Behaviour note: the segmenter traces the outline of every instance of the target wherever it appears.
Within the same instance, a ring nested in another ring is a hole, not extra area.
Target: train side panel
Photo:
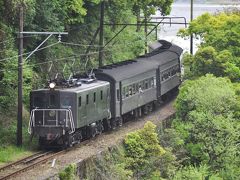
[[[108,84],[107,86],[103,86],[79,93],[77,95],[78,113],[77,111],[78,119],[77,117],[78,124],[78,128],[88,125],[97,121],[100,120],[108,118],[110,109],[110,95],[109,91],[110,87]]]
[[[173,89],[178,86],[179,86],[181,82],[180,71],[180,63],[178,59],[174,59],[174,60],[168,62],[159,67],[160,75],[160,91],[161,95],[162,95],[166,94],[169,90]]]
[[[122,81],[121,94],[122,103],[120,109],[121,107],[121,113],[122,115],[144,105],[157,99],[156,82],[156,69],[152,69],[154,70],[145,73],[139,74],[139,75]]]

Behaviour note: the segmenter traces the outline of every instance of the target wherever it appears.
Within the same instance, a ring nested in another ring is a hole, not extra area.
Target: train
[[[137,58],[103,66],[93,70],[87,76],[77,75],[66,81],[51,81],[48,87],[31,91],[30,96],[30,110],[29,133],[39,138],[39,145],[43,147],[57,146],[66,147],[70,147],[86,139],[100,134],[104,131],[113,130],[123,125],[123,123],[129,116],[137,118],[152,111],[155,105],[163,100],[168,93],[178,88],[181,83],[181,56],[184,49],[170,42],[163,40],[159,40],[150,46],[150,52]]]

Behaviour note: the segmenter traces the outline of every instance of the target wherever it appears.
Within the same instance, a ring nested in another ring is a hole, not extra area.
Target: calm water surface
[[[176,36],[177,33],[180,28],[184,28],[186,26],[182,25],[168,25],[167,24],[159,26],[161,30],[158,31],[158,38],[160,39],[164,39],[172,42],[182,47],[185,51],[189,51],[190,47],[190,44],[189,39],[185,40],[182,38]],[[194,4],[193,7],[193,18],[195,18],[207,12],[212,14],[223,11],[224,9],[231,8],[235,7],[240,8],[240,5],[233,5],[203,4]],[[175,3],[174,5],[173,3],[171,14],[168,16],[179,17],[185,17],[188,23],[190,19],[190,3],[188,4],[183,4]],[[194,52],[196,52],[197,48],[197,43],[198,45],[200,41],[194,40],[194,44],[195,44],[194,48]],[[172,20],[172,22],[179,22],[184,23],[184,21],[180,19],[181,20]],[[156,15],[156,16],[160,16],[159,11]]]

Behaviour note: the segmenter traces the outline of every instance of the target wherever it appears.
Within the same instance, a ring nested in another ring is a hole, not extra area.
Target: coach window
[[[133,95],[132,94],[132,86],[130,84],[129,89],[129,96]]]
[[[132,94],[134,95],[136,92],[136,84],[133,84],[132,87]]]
[[[93,101],[95,104],[96,100],[96,92],[94,92],[93,97]]]
[[[89,104],[89,95],[87,93],[86,98],[86,104]]]
[[[152,77],[150,81],[151,81],[150,84],[151,82],[151,87],[154,87],[154,78]]]
[[[145,80],[145,89],[148,89],[148,80]]]
[[[129,88],[127,87],[129,86],[125,87],[125,97],[128,97],[129,96],[128,92],[129,94],[128,90]]]
[[[78,99],[78,106],[81,107],[81,95]]]
[[[122,99],[126,98],[125,97],[125,87],[122,88],[122,94],[121,92],[122,96]]]
[[[141,87],[143,91],[145,88],[145,82],[143,81],[141,81]]]
[[[137,84],[136,82],[136,92],[138,92],[139,86],[138,82]]]

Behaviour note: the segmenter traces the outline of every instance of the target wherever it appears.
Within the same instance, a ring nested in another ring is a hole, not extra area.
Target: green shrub
[[[77,179],[76,173],[77,169],[76,165],[74,164],[72,164],[70,165],[63,170],[63,171],[59,173],[59,179],[62,180],[73,180]]]

